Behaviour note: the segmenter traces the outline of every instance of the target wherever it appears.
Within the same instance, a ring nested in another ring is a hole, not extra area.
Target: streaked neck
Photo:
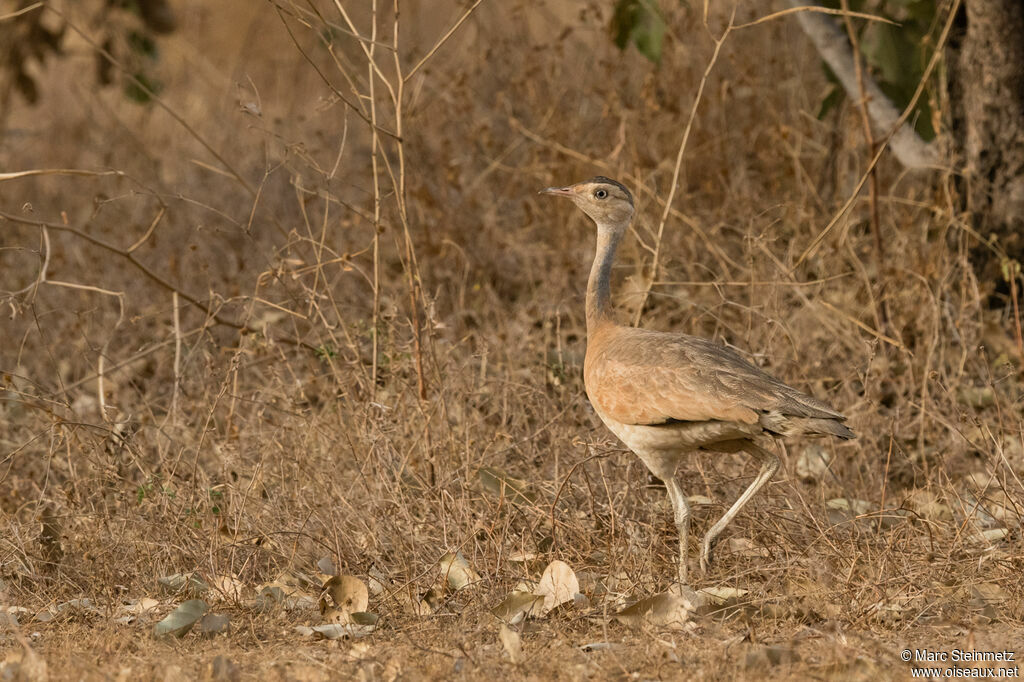
[[[586,299],[586,318],[589,335],[599,322],[612,320],[610,289],[611,272],[616,250],[626,229],[609,225],[598,225],[597,249],[589,278]]]

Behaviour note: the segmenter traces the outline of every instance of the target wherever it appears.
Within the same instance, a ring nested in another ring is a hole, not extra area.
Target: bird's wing
[[[671,420],[688,421],[731,421],[750,424],[757,422],[762,414],[770,412],[788,416],[843,420],[843,416],[823,402],[784,384],[754,365],[726,346],[697,337],[630,328],[609,326],[599,331],[588,343],[585,377],[588,395],[601,413],[625,424],[660,424]]]

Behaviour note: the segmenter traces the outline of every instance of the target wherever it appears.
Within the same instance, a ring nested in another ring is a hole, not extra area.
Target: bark
[[[950,60],[951,74],[950,91],[955,159],[963,169],[964,199],[974,227],[981,234],[994,239],[997,246],[1010,258],[1024,263],[1024,4],[1019,0],[966,0],[966,29]],[[976,269],[983,281],[1003,286],[999,259],[986,247],[975,250]]]

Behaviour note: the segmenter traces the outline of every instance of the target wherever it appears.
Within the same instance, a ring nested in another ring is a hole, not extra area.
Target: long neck
[[[597,250],[589,277],[586,298],[586,318],[588,333],[592,331],[596,324],[601,321],[610,320],[612,316],[610,297],[610,282],[612,266],[618,245],[625,230],[623,226],[598,224]]]

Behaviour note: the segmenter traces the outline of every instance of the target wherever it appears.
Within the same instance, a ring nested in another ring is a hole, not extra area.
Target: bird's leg
[[[778,457],[753,443],[744,444],[744,450],[761,463],[761,468],[754,480],[721,518],[711,528],[703,538],[700,559],[700,564],[702,571],[706,572],[709,564],[712,547],[718,536],[753,496],[774,476],[780,465],[780,461]]]
[[[688,539],[690,520],[690,507],[681,488],[673,475],[663,479],[671,503],[673,507],[675,523],[678,532],[679,542],[678,576],[680,585],[685,585],[687,576]]]

